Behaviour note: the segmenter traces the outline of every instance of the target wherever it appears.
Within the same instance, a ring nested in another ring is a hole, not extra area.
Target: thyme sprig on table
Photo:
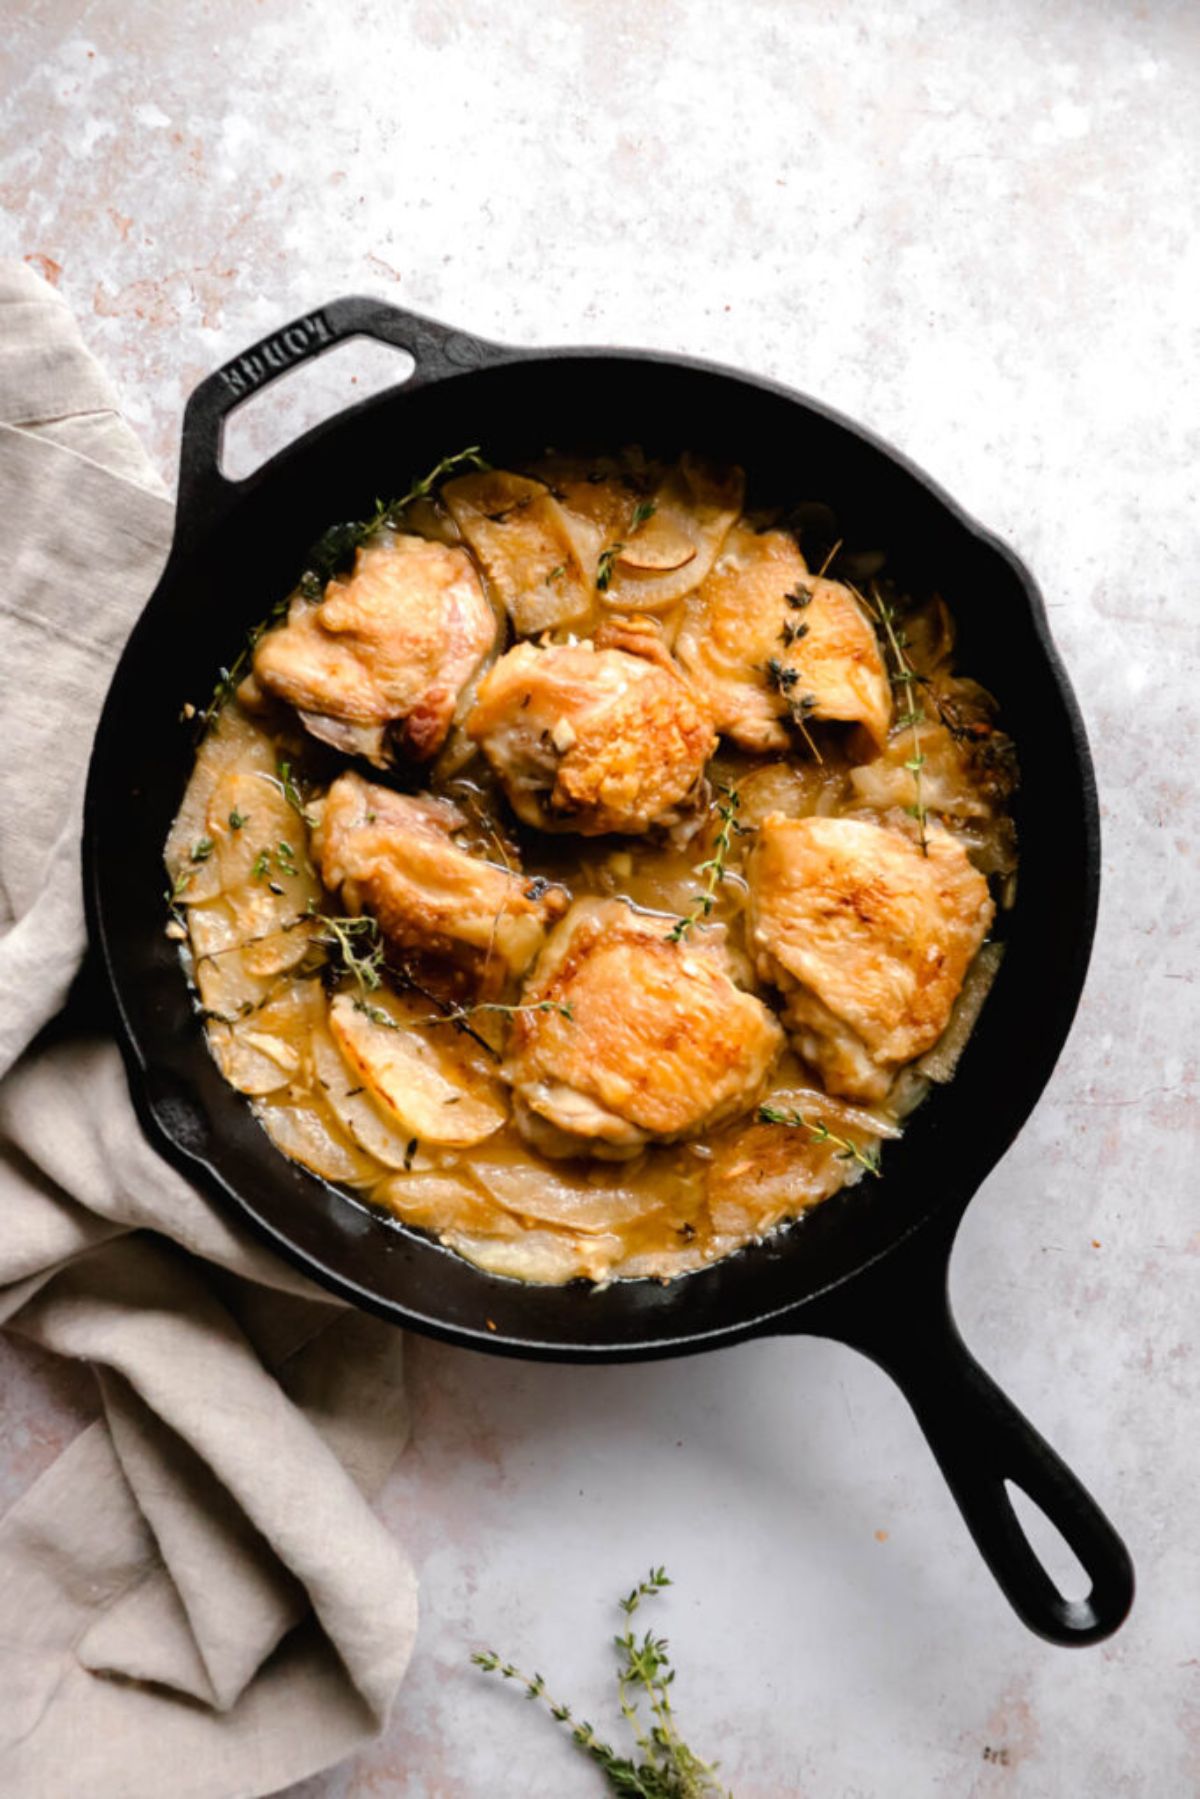
[[[881,1173],[881,1159],[878,1150],[869,1150],[850,1139],[833,1132],[823,1121],[811,1119],[798,1109],[783,1109],[764,1103],[758,1107],[757,1117],[759,1122],[807,1130],[810,1142],[816,1145],[831,1143],[837,1147],[837,1159],[855,1162],[870,1174],[879,1177]]]
[[[575,1745],[602,1771],[611,1792],[625,1799],[733,1799],[716,1780],[716,1764],[706,1763],[682,1740],[669,1695],[675,1676],[666,1639],[647,1631],[640,1637],[630,1628],[613,1639],[618,1655],[617,1681],[619,1706],[635,1740],[637,1754],[623,1755],[597,1735],[592,1723],[575,1717],[570,1706],[549,1694],[542,1674],[528,1675],[490,1650],[473,1653],[471,1660],[482,1671],[518,1683],[530,1700],[546,1705],[552,1719],[568,1730]],[[655,1568],[618,1603],[628,1619],[645,1600],[656,1597],[672,1584],[663,1567]],[[645,1702],[648,1716],[639,1709]]]
[[[717,789],[724,797],[716,801],[716,809],[720,822],[711,857],[697,865],[696,872],[705,876],[705,886],[687,913],[680,917],[665,939],[669,942],[681,943],[692,929],[708,920],[715,906],[717,890],[726,877],[728,858],[734,834],[743,828],[736,822],[741,794],[734,788]]]
[[[924,801],[922,773],[925,763],[920,727],[927,722],[918,691],[921,679],[913,667],[906,653],[907,639],[898,627],[898,613],[876,581],[872,584],[870,601],[856,589],[852,590],[872,619],[882,629],[889,667],[889,679],[899,698],[903,695],[904,711],[895,718],[896,727],[910,729],[912,738],[912,753],[902,766],[912,775],[914,800],[904,811],[917,822],[921,852],[928,856],[927,811]]]
[[[439,481],[465,467],[484,471],[491,467],[476,444],[443,458],[399,499],[388,501],[376,500],[374,513],[365,521],[352,521],[330,527],[311,548],[297,585],[304,598],[319,599],[328,580],[338,569],[348,565],[358,547],[385,525],[394,525],[404,509],[418,499],[427,497]],[[237,657],[228,667],[221,667],[210,700],[198,713],[192,705],[184,708],[183,717],[197,720],[198,736],[203,738],[248,672],[253,654],[262,635],[286,617],[293,595],[282,595],[263,618],[251,628]]]

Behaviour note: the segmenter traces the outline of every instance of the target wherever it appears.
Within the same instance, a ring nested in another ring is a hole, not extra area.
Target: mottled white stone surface
[[[699,1746],[719,1754],[740,1799],[891,1799],[913,1795],[1181,1799],[1200,1790],[1197,1303],[1198,627],[1200,12],[1187,0],[927,0],[859,6],[764,0],[511,0],[212,0],[186,8],[140,0],[9,0],[0,50],[0,247],[27,256],[66,293],[164,473],[171,474],[182,400],[201,375],[269,329],[342,291],[370,291],[500,339],[610,341],[681,348],[779,376],[861,417],[923,464],[1024,554],[1038,575],[1093,735],[1104,811],[1106,875],[1097,951],[1076,1032],[1033,1121],[967,1216],[952,1278],[964,1334],[1110,1509],[1137,1557],[1142,1591],[1129,1626],[1103,1649],[1067,1654],[1028,1637],[992,1588],[899,1395],[866,1363],[826,1343],[759,1343],[691,1363],[590,1372],[515,1365],[419,1344],[412,1359],[419,1429],[385,1504],[422,1570],[424,1616],[417,1656],[387,1737],[354,1763],[293,1790],[304,1799],[582,1799],[600,1783],[513,1693],[492,1689],[465,1660],[484,1641],[529,1661],[605,1720],[609,1598],[652,1561],[666,1561],[679,1584],[662,1614],[682,1663],[678,1705]],[[3,1343],[2,1500],[22,1490],[91,1411],[89,1377]],[[356,393],[387,358],[342,354],[303,395],[273,398],[242,435],[243,454]]]

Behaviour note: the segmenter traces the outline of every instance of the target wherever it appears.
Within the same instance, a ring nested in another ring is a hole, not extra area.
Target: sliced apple
[[[509,1111],[498,1082],[471,1067],[454,1043],[451,1028],[422,1026],[417,1019],[430,1013],[427,1002],[421,1014],[415,1005],[394,995],[374,995],[372,1004],[390,1020],[389,1024],[378,1023],[347,994],[336,997],[329,1013],[330,1031],[344,1060],[386,1117],[418,1142],[464,1147],[481,1142],[504,1125]],[[434,1042],[433,1030],[441,1030],[446,1042]]]
[[[399,1170],[412,1166],[420,1146],[414,1147],[414,1133],[398,1124],[382,1110],[327,1031],[320,1028],[312,1034],[311,1045],[314,1075],[325,1099],[340,1124],[362,1149],[386,1167]]]
[[[584,622],[592,609],[592,589],[585,577],[562,509],[545,483],[510,472],[493,470],[464,476],[445,484],[441,497],[481,565],[492,589],[506,607],[518,632],[527,635]]]
[[[616,559],[622,568],[634,571],[667,572],[683,568],[697,556],[697,546],[687,534],[669,519],[655,514],[639,527],[623,545]]]
[[[655,1209],[662,1202],[656,1194],[641,1192],[608,1170],[597,1170],[595,1179],[573,1179],[525,1160],[504,1161],[472,1158],[472,1175],[507,1210],[521,1217],[591,1235],[618,1231]]]
[[[215,1020],[208,1027],[209,1047],[225,1079],[245,1095],[260,1096],[283,1089],[299,1069],[300,1059],[296,1051],[282,1039],[268,1037],[261,1032],[243,1036],[235,1027]]]

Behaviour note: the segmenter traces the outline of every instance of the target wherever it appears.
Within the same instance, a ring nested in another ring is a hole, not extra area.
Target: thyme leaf
[[[881,1173],[881,1159],[878,1150],[869,1150],[849,1139],[834,1132],[822,1121],[811,1119],[797,1109],[783,1109],[764,1103],[758,1107],[757,1117],[759,1122],[806,1130],[811,1143],[817,1145],[829,1142],[836,1146],[838,1159],[853,1161],[878,1178]]]
[[[483,457],[480,446],[476,444],[444,457],[424,476],[415,482],[402,497],[387,502],[377,499],[374,515],[354,528],[358,531],[357,543],[361,544],[375,532],[385,526],[394,527],[405,510],[418,499],[427,498],[438,483],[465,467],[481,471],[488,471],[492,465]]]
[[[602,551],[598,560],[596,580],[596,589],[601,592],[607,592],[613,577],[615,559],[626,547],[624,541],[617,541],[607,547]]]
[[[921,855],[928,856],[927,810],[924,800],[922,773],[925,763],[920,727],[927,721],[918,694],[920,679],[906,653],[907,641],[898,625],[898,613],[877,583],[872,583],[870,602],[856,589],[852,589],[868,614],[882,630],[889,669],[889,678],[898,702],[903,698],[905,710],[897,715],[894,721],[897,727],[911,731],[912,752],[902,765],[912,775],[913,801],[904,811],[917,822]]]
[[[824,763],[820,751],[808,728],[807,720],[815,713],[817,702],[815,695],[796,691],[800,681],[800,671],[785,664],[772,655],[765,667],[768,684],[783,697],[787,708],[787,716],[798,728],[818,763]]]
[[[687,913],[681,916],[666,937],[666,941],[678,943],[683,941],[691,930],[709,918],[715,906],[717,889],[726,877],[728,856],[733,836],[738,827],[736,820],[740,802],[740,793],[734,788],[718,789],[724,796],[715,803],[720,823],[711,857],[697,866],[696,872],[705,876],[705,886]]]
[[[626,1799],[732,1799],[716,1779],[716,1764],[705,1763],[683,1740],[676,1721],[670,1694],[675,1677],[666,1639],[648,1631],[639,1636],[631,1628],[613,1639],[618,1654],[617,1683],[619,1707],[637,1745],[634,1754],[623,1754],[601,1738],[589,1721],[575,1718],[570,1705],[552,1696],[541,1673],[527,1674],[489,1649],[472,1654],[473,1665],[523,1688],[527,1698],[546,1706],[551,1718],[565,1728],[580,1751],[604,1774],[609,1791]],[[628,1619],[644,1601],[658,1596],[672,1584],[664,1568],[654,1568],[619,1604]]]
[[[313,827],[317,821],[306,810],[289,761],[281,759],[277,765],[277,774],[273,776],[260,772],[258,777],[277,789],[306,826]]]
[[[311,941],[333,951],[336,965],[356,982],[359,989],[358,1005],[364,993],[377,991],[382,986],[383,944],[377,920],[370,914],[340,916],[312,913],[313,921],[320,927],[313,935]]]
[[[412,1025],[423,1026],[451,1025],[457,1028],[465,1028],[471,1017],[486,1013],[513,1016],[537,1013],[554,1013],[570,1021],[574,1020],[573,1010],[569,1003],[545,1001],[509,1005],[496,1002],[478,1002],[468,1005],[452,1005],[443,1012],[431,1014],[411,1021],[399,1022],[391,1017],[383,1008],[355,1000],[356,1008],[364,1013],[375,1023],[392,1030],[403,1031]]]
[[[607,546],[600,554],[597,566],[596,587],[599,592],[606,592],[611,584],[615,561],[627,547],[625,540],[618,540]],[[637,501],[631,519],[629,529],[630,536],[657,511],[657,502],[647,499]]]
[[[164,891],[163,897],[168,907],[171,919],[175,925],[182,925],[184,921],[177,903],[189,886],[199,865],[206,861],[212,854],[215,847],[212,839],[204,837],[196,842],[189,853],[189,863],[180,869],[169,888]]]

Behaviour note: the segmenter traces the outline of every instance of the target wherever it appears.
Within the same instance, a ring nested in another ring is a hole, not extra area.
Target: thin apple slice
[[[314,1075],[330,1108],[339,1122],[360,1147],[386,1167],[398,1170],[412,1167],[420,1149],[413,1134],[386,1116],[327,1031],[319,1028],[312,1034],[311,1047]]]
[[[617,564],[624,570],[660,573],[677,570],[692,562],[697,554],[697,546],[688,534],[667,518],[656,513],[644,522],[622,546],[616,557]]]
[[[472,1068],[455,1043],[450,1027],[425,1026],[417,1021],[430,1013],[426,1002],[423,1013],[411,1002],[389,994],[373,995],[373,1010],[390,1020],[382,1024],[346,993],[335,998],[328,1015],[332,1036],[345,1061],[383,1113],[411,1140],[454,1147],[467,1147],[487,1139],[505,1123],[509,1111],[498,1082]],[[445,1041],[435,1043],[432,1031],[440,1029]]]
[[[464,476],[445,484],[441,497],[481,565],[492,589],[506,607],[518,632],[527,635],[584,622],[592,609],[592,591],[584,575],[561,507],[545,483],[515,473],[493,470]]]
[[[354,1144],[335,1122],[312,1102],[276,1102],[268,1097],[254,1105],[255,1113],[267,1134],[284,1155],[299,1162],[324,1179],[360,1185],[367,1185],[379,1175],[378,1166]]]

